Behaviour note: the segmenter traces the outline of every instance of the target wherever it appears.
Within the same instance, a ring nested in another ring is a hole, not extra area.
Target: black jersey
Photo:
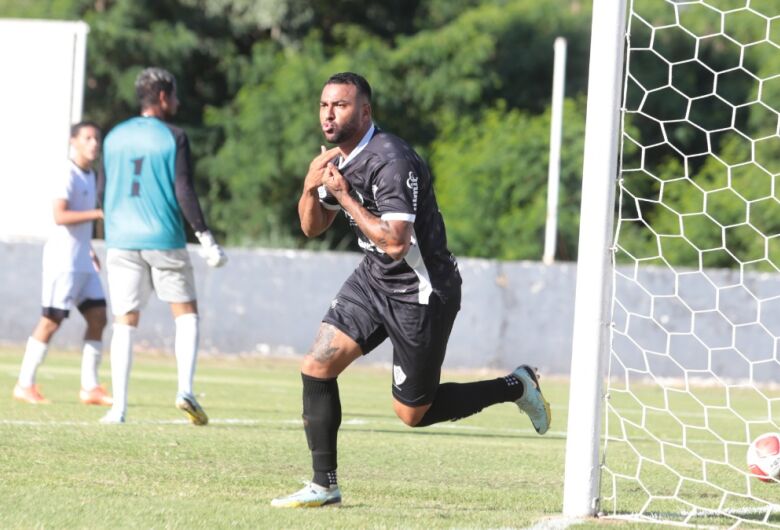
[[[364,267],[368,279],[376,289],[393,298],[404,301],[427,304],[431,292],[445,292],[461,284],[456,259],[448,249],[444,223],[434,193],[431,176],[427,165],[405,141],[395,135],[375,129],[374,135],[363,149],[340,170],[350,186],[350,195],[361,203],[371,214],[386,220],[402,220],[412,222],[414,226],[410,250],[403,259],[394,260],[372,242],[359,228],[352,218],[345,212],[356,234],[365,256],[359,267]],[[331,209],[339,208],[337,200],[321,188],[320,199],[324,207]]]

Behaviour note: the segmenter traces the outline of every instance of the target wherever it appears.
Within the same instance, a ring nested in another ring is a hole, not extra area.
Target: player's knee
[[[402,422],[408,426],[413,427],[417,426],[425,415],[425,414],[430,406],[416,407],[411,407],[394,400],[393,404],[395,413]]]
[[[310,352],[303,357],[301,368],[301,372],[309,376],[323,379],[330,378],[337,376],[339,374],[333,374],[333,369],[331,360]]]
[[[87,324],[90,329],[101,332],[103,331],[107,324],[107,318],[105,310],[101,311],[93,311],[87,320]]]
[[[140,319],[140,313],[137,311],[133,311],[120,315],[115,315],[115,323],[133,327],[138,327]]]
[[[398,416],[404,424],[410,427],[415,427],[419,422],[421,418],[415,417],[417,416],[397,412]]]
[[[39,325],[44,332],[48,333],[52,333],[56,332],[59,328],[63,320],[63,317],[57,316],[48,316],[43,318],[42,318]]]
[[[32,333],[31,336],[37,340],[44,343],[48,343],[52,336],[59,328],[63,318],[53,315],[51,316],[42,316]]]

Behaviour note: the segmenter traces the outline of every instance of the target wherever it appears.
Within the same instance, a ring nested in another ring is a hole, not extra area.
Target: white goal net
[[[749,473],[746,462],[748,443],[764,432],[780,432],[780,62],[780,0],[634,0],[629,4],[624,92],[619,200],[614,253],[611,343],[606,398],[606,428],[601,484],[601,510],[605,516],[643,519],[681,525],[780,526],[780,483],[763,483]]]

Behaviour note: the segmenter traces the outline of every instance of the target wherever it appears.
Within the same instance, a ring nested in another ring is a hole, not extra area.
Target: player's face
[[[357,87],[349,84],[328,84],[323,89],[320,102],[320,120],[323,133],[327,141],[337,145],[359,140],[356,136],[361,133],[370,117],[370,105],[361,97],[357,93]]]
[[[100,149],[100,133],[96,128],[88,126],[80,127],[78,134],[73,138],[71,138],[71,144],[79,157],[91,163],[97,159]]]

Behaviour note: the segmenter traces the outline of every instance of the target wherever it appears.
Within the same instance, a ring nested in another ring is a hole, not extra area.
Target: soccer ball
[[[763,482],[774,482],[780,479],[780,433],[765,433],[758,437],[750,444],[747,454],[747,462],[749,471]]]

